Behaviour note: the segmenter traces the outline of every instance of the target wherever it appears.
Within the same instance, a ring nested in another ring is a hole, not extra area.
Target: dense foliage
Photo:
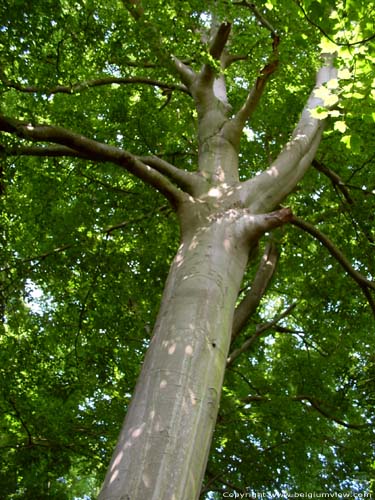
[[[252,345],[229,365],[202,498],[221,498],[223,492],[282,493],[336,491],[357,494],[370,491],[375,467],[374,433],[375,371],[374,285],[375,135],[375,4],[371,1],[258,0],[256,8],[280,37],[280,64],[242,140],[240,175],[244,180],[263,170],[286,142],[313,85],[320,51],[337,51],[340,81],[330,81],[323,93],[328,108],[318,110],[322,118],[329,116],[325,134],[312,168],[288,200],[297,221],[274,232],[271,238],[279,253],[277,272],[249,323],[233,343],[234,350],[254,335]],[[0,497],[6,499],[54,499],[95,498],[113,449],[149,340],[169,264],[178,245],[178,228],[173,211],[161,195],[118,166],[77,157],[30,155],[31,144],[4,132],[1,139],[0,192],[1,263],[0,300],[2,321],[0,335]],[[138,2],[57,1],[37,0],[29,3],[13,0],[0,4],[0,75],[1,113],[27,122],[59,125],[141,156],[156,154],[188,171],[196,167],[196,117],[190,96],[184,92],[170,62],[171,53],[199,68],[208,56],[201,38],[211,19],[199,0],[145,1],[141,17]],[[226,70],[229,97],[234,110],[239,107],[271,51],[270,30],[263,26],[249,2],[211,2],[216,17],[232,21],[231,53],[242,56]],[[243,294],[251,287],[256,265],[245,275]],[[251,263],[259,262],[267,243],[265,238]]]

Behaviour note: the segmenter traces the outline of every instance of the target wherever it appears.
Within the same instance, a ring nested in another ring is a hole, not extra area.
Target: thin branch
[[[271,37],[277,36],[276,30],[275,29],[272,25],[258,9],[254,3],[252,2],[248,2],[244,0],[240,2],[233,2],[234,5],[243,6],[250,9],[260,24],[262,26],[271,32]]]
[[[246,498],[251,498],[249,499],[252,500],[257,500],[253,497],[251,495],[250,497],[248,496],[248,492],[246,489],[239,487],[238,487],[232,483],[229,482],[219,478],[216,480],[221,484],[229,488],[234,492],[240,492],[239,495],[246,495]]]
[[[342,420],[332,415],[326,410],[321,406],[326,403],[319,401],[313,397],[308,395],[298,395],[291,398],[294,402],[295,401],[303,403],[306,401],[310,403],[312,408],[313,408],[326,418],[346,428],[350,429],[359,430],[371,427],[371,424],[359,424],[349,423]],[[269,402],[272,400],[270,398],[263,396],[249,396],[240,400],[244,403],[259,402]]]
[[[105,144],[88,138],[64,128],[56,126],[31,124],[0,115],[0,130],[13,134],[21,138],[34,141],[49,142],[65,146],[73,150],[78,152],[78,156],[82,154],[95,161],[108,161],[118,165],[131,173],[148,184],[154,187],[168,199],[175,208],[185,198],[186,194],[173,184],[163,175],[148,165],[143,163],[130,153],[117,147]]]
[[[221,475],[222,477],[222,471],[216,474],[215,475],[208,470],[207,469],[205,475],[209,478],[206,483],[207,484],[202,485],[202,488],[200,494],[200,498],[205,492],[212,491],[211,486]]]
[[[317,239],[328,249],[331,254],[341,265],[346,271],[361,287],[363,286],[375,290],[375,282],[370,281],[352,267],[348,260],[344,255],[333,243],[330,239],[315,227],[311,224],[293,215],[290,223],[298,227],[299,227],[313,236]]]
[[[253,402],[268,402],[271,400],[265,396],[259,395],[252,395],[241,399],[241,403],[242,402],[246,404]]]
[[[8,147],[0,146],[4,148],[6,155],[13,156],[27,156],[50,157],[73,157],[77,158],[90,159],[89,155],[81,153],[78,151],[65,146],[57,146],[53,145],[45,146],[35,146],[13,145]]]
[[[94,87],[116,84],[118,85],[131,84],[141,84],[148,85],[171,91],[177,90],[190,95],[190,93],[186,86],[181,84],[168,83],[144,77],[131,77],[127,78],[123,77],[105,77],[88,80],[70,85],[57,85],[53,87],[45,89],[37,86],[24,86],[16,82],[5,79],[3,75],[1,75],[1,80],[7,87],[12,88],[25,93],[40,93],[48,96],[60,93],[73,94],[81,92]]]
[[[15,259],[15,264],[2,268],[0,268],[0,272],[6,272],[14,268],[17,264],[22,263],[22,264],[29,263],[36,261],[42,261],[49,257],[62,252],[76,246],[80,245],[81,243],[79,240],[74,243],[64,244],[43,253],[22,259]],[[139,222],[144,220],[148,216],[146,215],[131,220],[123,221],[119,223],[106,227],[101,230],[101,233],[108,236],[116,230],[121,229],[131,224]],[[163,212],[167,205],[159,206],[157,210],[159,213]]]
[[[21,264],[29,263],[35,261],[41,261],[47,258],[48,257],[64,251],[74,246],[73,244],[65,244],[48,251],[41,254],[30,257],[23,259],[16,259],[17,264],[18,263],[23,263]],[[14,268],[16,264],[14,265],[10,265],[3,268],[0,268],[0,272],[6,272]]]
[[[348,47],[352,46],[366,43],[374,39],[375,38],[375,34],[371,35],[368,37],[358,41],[354,42],[338,42],[328,35],[326,31],[320,26],[311,19],[307,14],[300,1],[301,0],[295,0],[295,2],[302,12],[304,16],[309,23],[310,24],[316,28],[329,40],[333,43],[338,46],[343,46]]]
[[[125,195],[129,195],[138,196],[139,192],[118,187],[119,186],[114,186],[103,181],[95,177],[86,174],[81,171],[79,171],[79,175],[84,178],[88,180],[91,183],[101,186],[110,191],[118,193]]]
[[[357,186],[349,183],[345,183],[344,186],[355,190],[360,191],[365,195],[370,195],[374,196],[375,194],[375,190],[373,189],[366,189],[361,186]]]
[[[265,89],[266,84],[277,68],[279,63],[278,44],[279,46],[280,39],[275,30],[265,17],[261,14],[254,4],[245,1],[240,3],[250,8],[263,27],[267,28],[271,33],[272,41],[272,53],[267,63],[261,71],[248,95],[244,104],[233,119],[233,124],[236,129],[242,130],[246,122],[251,116],[258,104]]]
[[[245,125],[247,121],[252,115],[256,108],[264,92],[267,83],[270,78],[276,70],[278,66],[278,59],[272,58],[268,64],[263,68],[255,83],[249,93],[245,102],[241,108],[234,117],[233,122],[241,131]]]
[[[297,217],[293,216],[291,220],[292,224],[302,229],[320,241],[328,250],[332,255],[359,286],[365,295],[375,316],[375,302],[369,290],[370,289],[375,290],[375,282],[370,281],[357,271],[353,267],[345,256],[334,244],[328,237],[311,224]]]
[[[303,403],[304,401],[308,401],[314,409],[318,411],[322,415],[326,418],[333,421],[338,424],[346,428],[358,430],[370,427],[370,424],[356,424],[348,423],[332,415],[326,410],[322,406],[323,403],[310,396],[306,395],[299,395],[292,398],[294,401],[298,401]]]
[[[232,329],[232,342],[236,339],[248,322],[250,317],[254,314],[268,286],[275,271],[279,255],[275,244],[271,240],[266,247],[250,289],[235,310],[234,315]]]
[[[27,425],[16,406],[15,402],[11,399],[8,400],[14,411],[17,418],[20,422],[26,433],[28,437],[28,445],[32,445],[33,443],[33,439],[30,430],[29,430]]]
[[[375,152],[358,167],[353,170],[348,178],[345,182],[345,183],[349,183],[355,175],[359,172],[369,164],[371,164],[375,158]]]
[[[288,308],[270,322],[257,326],[255,333],[244,342],[239,348],[232,351],[227,359],[227,367],[231,366],[236,359],[243,353],[250,349],[253,344],[254,344],[261,334],[275,326],[279,321],[285,317],[290,314],[297,304],[293,302]]]
[[[329,178],[334,186],[336,186],[342,193],[346,200],[349,204],[353,204],[354,202],[350,195],[348,190],[339,175],[331,169],[315,159],[312,163],[312,166],[317,170],[321,172]]]

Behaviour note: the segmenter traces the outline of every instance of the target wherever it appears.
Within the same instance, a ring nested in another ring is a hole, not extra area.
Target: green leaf
[[[352,77],[352,73],[349,69],[345,68],[338,70],[338,79],[340,80],[351,79]]]
[[[324,37],[323,37],[319,45],[320,49],[321,49],[322,53],[327,53],[327,54],[331,53],[333,54],[337,52],[337,46],[335,43],[328,39]]]
[[[318,107],[311,110],[310,111],[311,116],[316,119],[321,120],[322,120],[328,117],[329,116],[329,112],[326,108],[320,107]]]
[[[334,129],[337,130],[342,133],[346,133],[345,132],[347,129],[347,125],[345,121],[336,121],[334,124]]]
[[[346,135],[341,138],[341,142],[343,142],[348,149],[351,149],[351,135]]]

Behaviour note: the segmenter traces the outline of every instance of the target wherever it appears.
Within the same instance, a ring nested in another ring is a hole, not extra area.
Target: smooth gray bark
[[[206,207],[190,201],[182,214],[184,233],[180,247],[171,267],[153,336],[126,420],[110,465],[99,499],[104,500],[132,499],[169,500],[191,500],[198,498],[216,420],[227,357],[230,343],[234,309],[251,246],[265,230],[283,223],[291,215],[287,210],[254,219],[245,233],[243,227],[246,211],[231,209],[206,215]]]

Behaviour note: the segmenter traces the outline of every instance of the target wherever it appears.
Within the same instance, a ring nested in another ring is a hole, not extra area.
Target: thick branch
[[[240,235],[245,238],[248,237],[254,238],[254,236],[259,238],[266,232],[281,226],[290,221],[292,217],[291,208],[285,207],[272,212],[261,214],[254,214],[251,209],[242,209],[241,219],[238,225],[237,230]]]
[[[197,183],[205,181],[203,179],[194,177],[192,173],[179,169],[170,163],[156,156],[137,156],[136,159],[149,166],[173,180],[179,187],[185,190],[190,194],[194,194]],[[5,147],[6,155],[23,156],[57,157],[71,157],[87,159],[91,159],[90,155],[77,151],[65,146],[19,146]]]
[[[122,0],[122,2],[124,6],[129,12],[133,17],[136,20],[138,20],[142,17],[144,13],[144,9],[140,0]]]
[[[323,101],[315,95],[315,91],[325,83],[336,76],[336,71],[333,65],[333,55],[324,56],[325,63],[317,73],[316,85],[310,96],[299,121],[293,132],[292,138],[286,145],[271,166],[260,175],[245,182],[242,186],[243,201],[255,213],[268,211],[280,204],[283,200],[294,188],[305,173],[314,157],[322,136],[324,121],[313,117],[311,112],[319,106],[323,105]]]
[[[203,178],[195,176],[193,173],[180,169],[176,167],[170,163],[158,157],[154,156],[143,156],[137,158],[145,164],[150,166],[159,172],[165,175],[175,182],[178,186],[186,191],[190,194],[194,195],[199,183],[202,184],[205,182]]]
[[[230,33],[231,27],[231,23],[222,23],[215,31],[215,33],[209,43],[209,53],[213,58],[219,61],[222,55]],[[204,64],[198,76],[196,88],[199,90],[205,87],[212,88],[215,78],[215,69],[214,65],[210,62]]]
[[[371,307],[374,314],[375,314],[375,303],[369,289],[375,290],[375,282],[370,281],[357,271],[353,267],[345,256],[333,243],[330,239],[311,224],[299,218],[292,216],[291,223],[307,232],[322,243],[345,270],[359,286],[365,295]]]
[[[225,22],[220,25],[214,36],[210,42],[210,46],[209,51],[210,55],[215,59],[220,60],[222,54],[229,37],[231,29],[231,23]]]
[[[265,89],[267,82],[276,70],[279,62],[278,52],[279,38],[274,31],[272,33],[273,40],[272,49],[272,53],[267,63],[261,71],[260,74],[257,78],[254,85],[250,91],[244,104],[237,113],[232,121],[234,128],[240,133],[245,125],[246,121],[250,118],[257,106]]]
[[[93,87],[115,84],[119,85],[128,84],[141,84],[153,86],[166,90],[177,90],[190,95],[189,91],[185,85],[170,83],[170,84],[157,80],[151,79],[144,77],[131,77],[127,78],[123,77],[108,77],[98,78],[76,83],[71,85],[57,85],[53,87],[45,89],[37,86],[24,86],[16,82],[1,78],[2,82],[9,88],[13,88],[21,92],[28,93],[41,93],[47,95],[47,96],[59,93],[71,94],[78,93]]]
[[[289,315],[296,305],[296,303],[293,303],[282,313],[273,320],[263,325],[257,326],[255,333],[244,342],[239,348],[231,352],[227,360],[227,367],[231,366],[236,359],[243,353],[249,350],[253,344],[254,344],[261,334],[275,326],[280,320]]]
[[[239,335],[248,322],[250,317],[254,314],[268,286],[275,271],[279,255],[275,244],[271,241],[267,245],[250,289],[235,310],[232,329],[232,341]]]
[[[274,59],[264,67],[251,90],[250,91],[246,100],[244,104],[238,112],[233,120],[233,124],[239,131],[243,129],[247,121],[252,115],[258,104],[262,96],[266,86],[267,81],[268,81],[277,68],[278,64],[278,60]]]
[[[95,161],[107,161],[118,165],[136,176],[140,179],[154,187],[168,199],[175,208],[184,199],[185,194],[173,184],[163,175],[148,165],[145,164],[130,153],[119,148],[96,141],[83,136],[61,127],[46,125],[33,125],[0,115],[0,130],[32,141],[49,142],[65,146],[74,151],[78,152],[78,156],[86,155],[89,158]]]
[[[172,55],[172,61],[176,70],[180,77],[182,82],[188,87],[190,88],[190,86],[193,82],[197,75],[195,71],[188,65],[176,57]]]

